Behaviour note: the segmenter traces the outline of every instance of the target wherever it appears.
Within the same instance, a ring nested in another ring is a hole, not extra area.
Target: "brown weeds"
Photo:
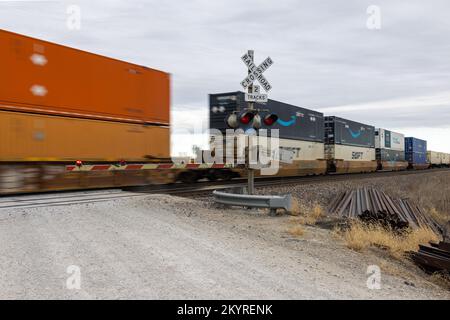
[[[357,251],[361,251],[372,246],[380,247],[386,249],[393,258],[400,259],[404,258],[406,252],[411,251],[417,251],[419,247],[419,244],[426,244],[430,241],[438,241],[439,237],[431,230],[427,228],[414,229],[414,230],[409,229],[400,233],[389,229],[383,226],[375,224],[365,224],[359,221],[354,221],[344,230],[338,230],[338,233],[345,243],[348,248]]]
[[[314,225],[323,217],[325,213],[323,208],[320,204],[315,203],[309,206],[302,204],[296,199],[293,200],[293,209],[291,210],[291,214],[300,218],[296,219],[300,224],[307,225]]]

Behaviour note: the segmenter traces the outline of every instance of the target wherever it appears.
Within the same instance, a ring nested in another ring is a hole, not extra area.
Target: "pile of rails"
[[[358,188],[360,189],[349,190],[342,193],[336,197],[329,207],[328,212],[333,215],[350,218],[359,218],[364,221],[371,222],[377,222],[395,229],[400,229],[409,227],[416,228],[429,227],[438,234],[442,232],[440,226],[423,212],[421,208],[408,200],[400,199],[394,199],[388,196],[384,192],[369,188]]]
[[[442,242],[442,240],[439,244],[435,243],[429,243],[432,245],[430,246],[419,245],[419,252],[412,252],[411,256],[414,262],[427,271],[432,272],[439,271],[443,271],[450,272],[450,242]]]

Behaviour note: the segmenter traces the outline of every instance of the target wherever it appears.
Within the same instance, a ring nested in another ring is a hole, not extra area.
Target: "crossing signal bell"
[[[239,125],[237,116],[234,112],[233,114],[229,115],[226,121],[228,126],[231,128],[236,129],[238,126]]]

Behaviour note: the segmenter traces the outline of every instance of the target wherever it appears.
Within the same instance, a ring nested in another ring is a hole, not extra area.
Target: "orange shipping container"
[[[134,122],[141,122],[168,125],[170,120],[169,112],[170,100],[170,74],[163,72],[67,47],[5,31],[0,29],[0,109],[56,114],[67,116],[96,118],[119,121]]]
[[[14,112],[0,111],[0,161],[74,161],[78,160],[89,161],[147,161],[152,158],[170,158],[170,131],[169,127],[74,118]]]

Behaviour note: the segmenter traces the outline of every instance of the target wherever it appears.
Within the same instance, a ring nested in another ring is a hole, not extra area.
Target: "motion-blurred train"
[[[170,77],[168,73],[70,48],[6,31],[0,29],[0,69],[2,73],[0,80],[0,194],[174,183],[178,181],[189,183],[205,178],[211,180],[226,180],[245,175],[245,171],[241,166],[213,163],[173,163],[170,157]],[[293,153],[293,161],[282,165],[278,174],[290,176],[314,174],[364,172],[379,170],[400,170],[408,168],[420,169],[432,166],[450,166],[450,155],[430,151],[427,158],[426,142],[415,138],[404,139],[403,135],[356,122],[335,117],[326,117],[321,113],[271,100],[262,108],[277,113],[277,120],[269,127],[280,129],[280,148]],[[227,115],[244,108],[243,92],[210,95],[210,128],[226,129]]]

